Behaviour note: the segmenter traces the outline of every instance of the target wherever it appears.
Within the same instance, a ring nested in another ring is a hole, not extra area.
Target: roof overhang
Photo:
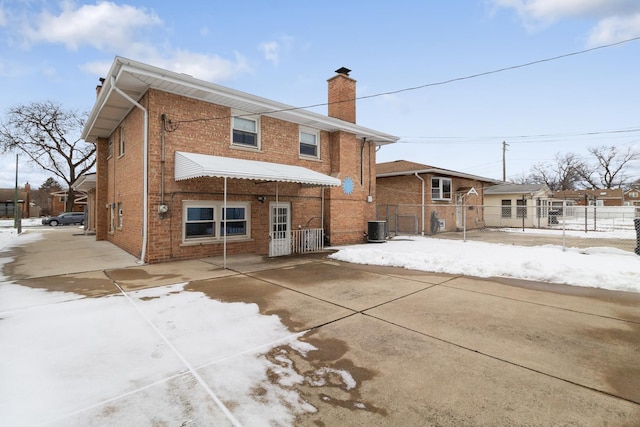
[[[496,183],[501,183],[502,181],[484,177],[477,176],[461,172],[458,172],[446,169],[436,168],[429,168],[427,169],[423,169],[403,171],[396,171],[376,174],[376,178],[380,178],[398,176],[402,176],[428,174],[444,176],[448,176],[473,180],[495,184]]]
[[[83,175],[74,182],[71,187],[76,191],[80,191],[87,192],[95,188],[96,188],[96,173],[88,173]]]
[[[313,186],[341,186],[341,180],[303,167],[274,163],[192,153],[177,151],[175,155],[175,180],[178,181],[201,177],[214,177],[265,181],[298,183]]]
[[[379,146],[397,142],[398,137],[373,130],[351,123],[242,92],[197,79],[187,75],[162,69],[120,57],[116,57],[82,132],[82,138],[89,142],[94,142],[99,138],[108,138],[134,106],[113,88],[114,85],[138,102],[148,90],[154,89],[231,108],[235,111],[272,117],[309,127],[330,132],[341,131],[352,133],[358,138],[365,138]]]

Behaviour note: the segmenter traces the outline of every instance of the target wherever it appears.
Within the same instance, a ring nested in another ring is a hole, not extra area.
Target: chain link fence
[[[569,206],[563,203],[555,203],[550,205],[526,206],[453,205],[445,204],[419,205],[377,205],[377,220],[385,220],[385,233],[387,237],[407,235],[422,235],[441,238],[470,240],[519,245],[560,245],[564,248],[571,247],[585,248],[592,247],[611,247],[633,252],[639,251],[640,239],[636,226],[640,217],[640,206]]]

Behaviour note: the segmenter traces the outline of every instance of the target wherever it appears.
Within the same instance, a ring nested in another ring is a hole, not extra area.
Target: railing
[[[308,228],[306,229],[302,229],[292,230],[291,235],[292,253],[306,253],[322,251],[324,249],[323,238],[324,233],[322,228]]]

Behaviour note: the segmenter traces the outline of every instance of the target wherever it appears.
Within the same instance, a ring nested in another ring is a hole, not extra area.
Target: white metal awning
[[[201,177],[213,177],[254,180],[261,181],[290,182],[316,186],[341,186],[341,180],[303,167],[281,164],[233,158],[177,151],[175,155],[175,181]]]

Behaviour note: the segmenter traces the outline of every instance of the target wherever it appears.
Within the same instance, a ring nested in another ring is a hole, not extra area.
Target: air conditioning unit
[[[439,227],[439,231],[444,231],[446,230],[446,226],[445,219],[439,219],[438,221]]]

